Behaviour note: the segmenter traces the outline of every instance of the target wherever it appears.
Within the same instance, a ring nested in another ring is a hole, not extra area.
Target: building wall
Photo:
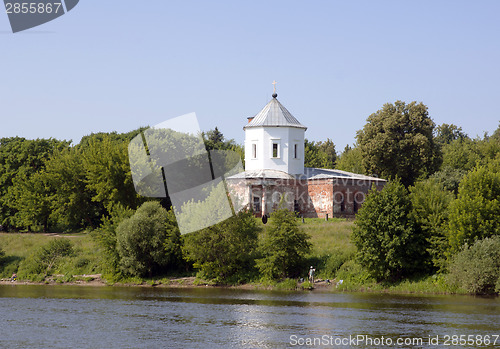
[[[266,169],[279,170],[291,174],[302,174],[304,171],[304,138],[305,130],[293,127],[250,127],[245,130],[245,170],[257,170]],[[279,146],[278,157],[273,159],[273,142],[278,142]],[[253,157],[253,145],[256,144],[256,158]],[[297,159],[294,155],[295,145],[297,145]]]
[[[378,191],[382,189],[386,182],[347,178],[343,179],[330,179],[302,180],[266,179],[247,179],[246,184],[228,181],[228,187],[238,194],[241,200],[245,200],[247,206],[254,205],[255,197],[259,198],[260,212],[256,212],[257,217],[265,213],[269,214],[279,207],[280,202],[290,210],[297,210],[303,217],[316,218],[314,217],[324,218],[328,213],[328,217],[353,217],[362,205],[368,193],[374,183]]]

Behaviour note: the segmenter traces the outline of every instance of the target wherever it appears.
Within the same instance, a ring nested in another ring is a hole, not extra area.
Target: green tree
[[[445,252],[448,246],[448,240],[446,235],[448,220],[448,206],[454,198],[453,194],[443,188],[440,183],[433,179],[429,179],[424,181],[420,181],[410,188],[410,198],[412,205],[412,215],[416,222],[419,226],[427,242],[428,250],[435,268],[440,269],[445,266]]]
[[[122,221],[131,217],[134,213],[134,211],[119,204],[116,204],[111,210],[109,217],[104,217],[101,225],[98,230],[92,231],[92,236],[99,245],[103,247],[104,253],[104,264],[103,266],[106,272],[112,275],[120,273],[120,256],[117,247],[117,228]]]
[[[441,170],[434,173],[430,178],[436,181],[441,184],[444,189],[452,193],[456,196],[458,195],[458,190],[460,182],[467,173],[467,171],[460,169],[455,169],[450,167],[446,167]]]
[[[423,235],[411,214],[411,202],[406,188],[397,180],[388,183],[381,192],[373,188],[369,193],[363,205],[357,214],[352,236],[352,240],[357,249],[357,257],[359,261],[376,280],[397,280],[427,268],[429,263],[429,255],[427,251],[428,246]]]
[[[71,229],[79,229],[88,227],[95,228],[99,225],[101,218],[106,212],[102,203],[94,201],[95,191],[87,187],[87,182],[86,169],[82,160],[83,156],[83,150],[79,147],[74,147],[56,153],[48,162],[45,171],[42,175],[43,182],[47,182],[54,194],[50,197],[51,205],[50,219],[57,228],[62,230]]]
[[[257,234],[258,230],[253,215],[247,211],[239,211],[237,215],[217,224],[196,232],[191,233],[184,235],[184,245],[183,250],[188,261],[193,263],[194,267],[200,270],[199,276],[203,278],[214,280],[221,283],[238,283],[242,281],[248,281],[252,276],[252,271],[254,267],[255,252],[258,238]]]
[[[450,212],[448,233],[450,248],[450,255],[458,251],[466,243],[471,246],[475,241],[500,234],[500,161],[490,163],[488,166],[479,166],[465,176],[460,185],[457,199],[450,204]]]
[[[136,276],[147,276],[151,277],[157,274],[163,274],[169,269],[177,267],[181,257],[181,248],[180,233],[176,223],[174,214],[172,210],[166,211],[157,201],[149,201],[140,206],[134,214],[129,218],[122,221],[118,226],[116,231],[117,245],[118,253],[120,257],[120,267],[125,274]]]
[[[280,208],[272,213],[266,231],[259,245],[259,251],[263,258],[257,259],[257,266],[264,277],[270,279],[276,279],[299,276],[304,267],[305,257],[311,250],[310,236],[299,228],[297,224],[297,219],[294,213],[283,208]]]
[[[434,123],[428,114],[427,107],[422,103],[412,102],[408,104],[397,100],[394,104],[385,104],[383,108],[368,117],[367,122],[363,129],[357,132],[357,140],[363,156],[363,165],[367,172],[389,179],[399,177],[402,183],[407,187],[420,178],[425,178],[437,170],[440,158],[438,148],[434,143],[433,135]]]
[[[336,168],[340,170],[361,174],[366,174],[366,171],[363,165],[363,158],[362,153],[359,147],[350,148],[347,144],[343,152],[340,156],[337,162]]]
[[[327,142],[319,142],[309,141],[305,138],[305,146],[304,150],[305,154],[304,159],[304,166],[307,167],[326,168],[333,169],[335,165],[336,157],[335,150],[335,146],[329,138]]]
[[[436,144],[441,145],[449,144],[453,141],[460,139],[465,139],[469,137],[462,130],[462,128],[457,126],[453,124],[448,124],[444,123],[436,127],[435,132],[435,140]]]
[[[24,227],[31,231],[32,226],[42,226],[45,233],[49,231],[49,220],[52,210],[51,211],[54,191],[47,179],[43,170],[41,170],[28,177],[25,174],[16,176],[13,181],[13,185],[10,191],[11,197],[13,198],[12,207],[16,209],[16,225]]]
[[[479,294],[500,293],[500,236],[495,236],[490,238],[486,238],[475,243],[470,247],[466,245],[464,249],[452,258],[449,269],[448,281],[452,286],[461,288],[470,293]]]
[[[0,138],[0,224],[6,226],[18,226],[17,217],[16,200],[18,191],[12,191],[14,180],[17,176],[25,180],[35,173],[44,169],[47,161],[54,152],[68,147],[70,142],[51,139],[46,139],[28,140],[24,138],[16,137],[10,138]]]
[[[90,190],[94,193],[92,200],[101,204],[107,209],[107,215],[114,204],[119,203],[126,207],[135,209],[140,202],[133,183],[128,155],[128,142],[118,141],[113,140],[110,136],[105,135],[102,139],[89,139],[88,144],[83,150],[82,155],[82,162],[86,172],[86,188]]]

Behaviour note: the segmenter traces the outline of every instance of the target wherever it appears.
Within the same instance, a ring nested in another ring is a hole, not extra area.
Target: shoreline
[[[296,289],[284,288],[274,285],[265,285],[257,283],[250,283],[238,285],[216,285],[202,282],[194,277],[182,277],[157,280],[155,282],[149,281],[143,281],[142,283],[124,282],[109,283],[100,277],[100,274],[82,276],[93,280],[79,280],[64,282],[53,279],[39,282],[23,280],[17,280],[13,282],[8,279],[0,279],[0,285],[9,285],[16,286],[21,285],[46,286],[52,286],[56,285],[65,286],[96,287],[133,287],[156,288],[183,288],[187,289],[206,288],[232,289],[245,290],[290,291],[332,293],[364,293],[381,294],[434,296],[443,295],[458,295],[479,296],[473,294],[446,292],[418,292],[384,289],[379,289],[363,288],[353,290],[337,289],[334,282],[328,284],[323,280],[318,280],[312,289],[303,288],[297,283]],[[487,296],[499,297],[499,295],[489,295]]]

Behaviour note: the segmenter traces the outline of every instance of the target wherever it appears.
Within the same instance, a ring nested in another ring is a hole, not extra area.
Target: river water
[[[401,348],[500,347],[500,299],[465,296],[422,296],[357,293],[341,293],[257,291],[211,288],[182,289],[129,287],[102,287],[55,285],[0,285],[0,347],[6,348],[268,348],[305,347]]]

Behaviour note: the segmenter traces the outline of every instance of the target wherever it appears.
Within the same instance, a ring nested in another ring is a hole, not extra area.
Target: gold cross
[[[277,82],[274,80],[272,84],[273,84],[273,93],[276,93],[276,86]]]

